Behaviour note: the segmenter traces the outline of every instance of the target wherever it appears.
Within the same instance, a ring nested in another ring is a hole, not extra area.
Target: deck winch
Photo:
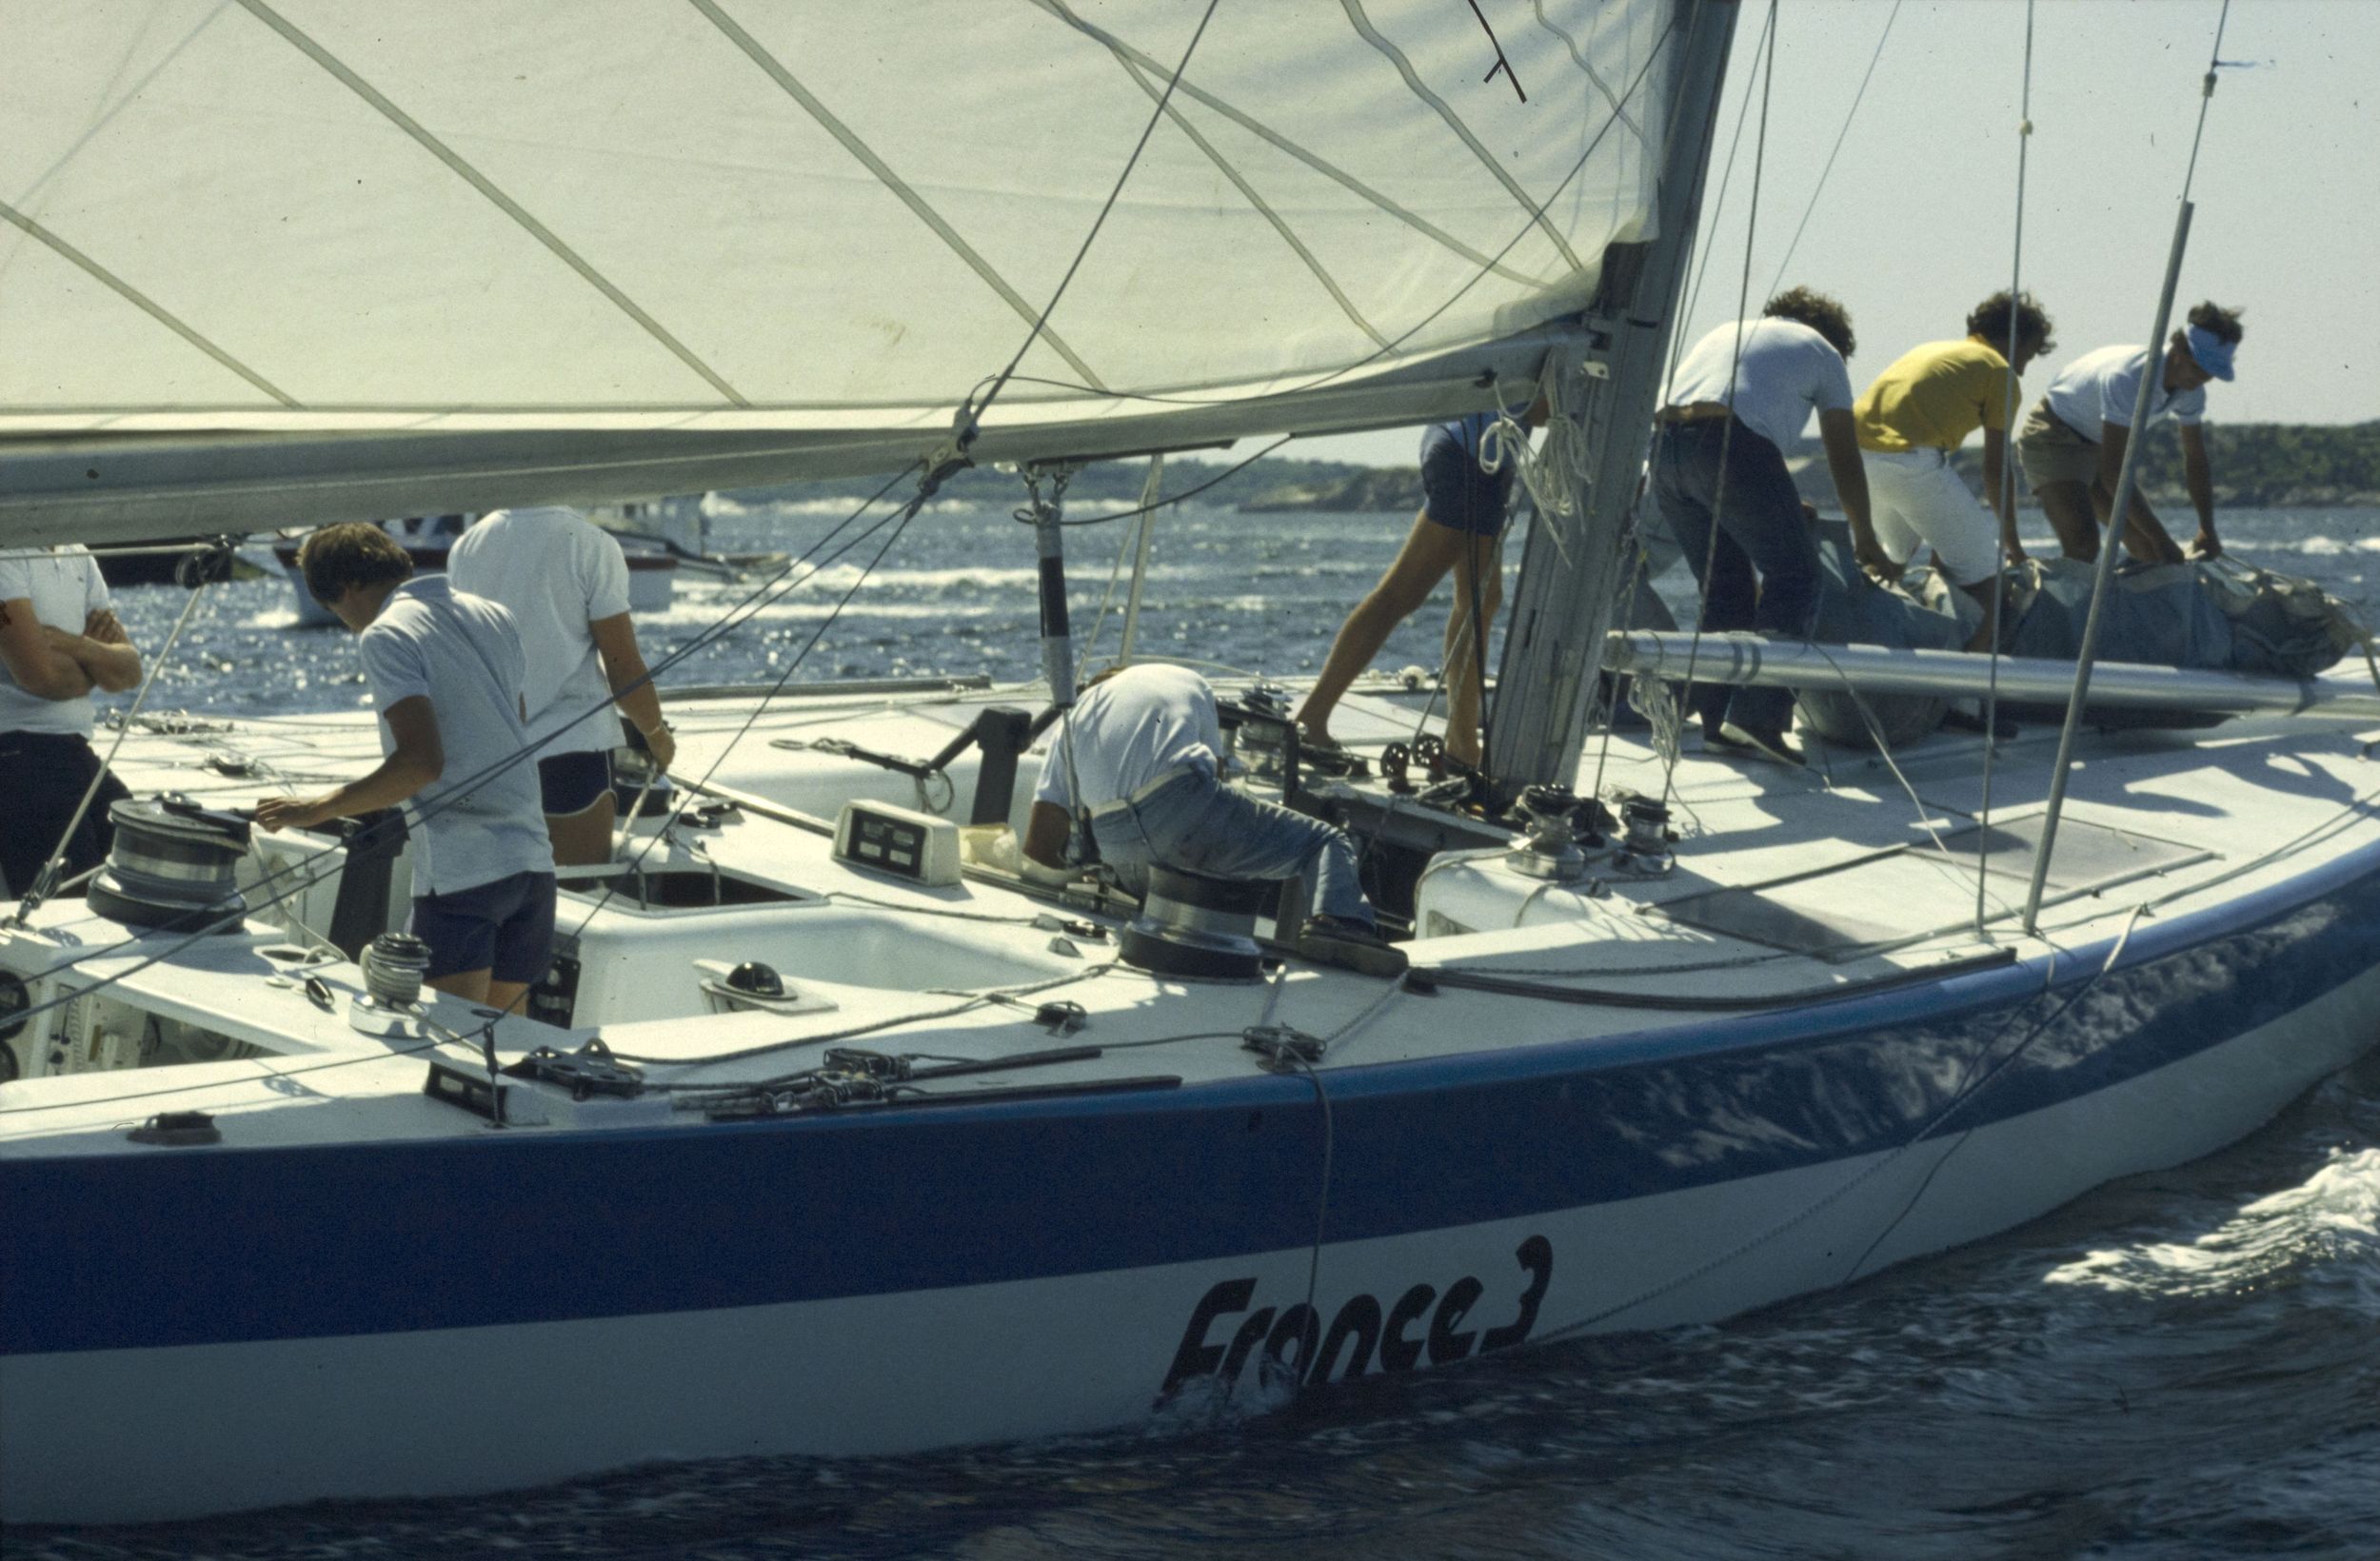
[[[1120,943],[1123,962],[1156,974],[1246,980],[1259,976],[1263,953],[1254,938],[1255,921],[1278,895],[1280,886],[1272,882],[1227,879],[1153,864],[1140,914],[1121,933]]]
[[[248,907],[237,882],[237,866],[250,844],[250,820],[238,814],[205,808],[176,792],[149,799],[118,800],[109,810],[115,836],[109,860],[89,885],[86,900],[94,913],[130,926],[237,933]]]

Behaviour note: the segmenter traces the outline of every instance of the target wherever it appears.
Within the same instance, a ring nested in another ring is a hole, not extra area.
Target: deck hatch
[[[1656,913],[1686,926],[1823,958],[1842,958],[1925,939],[1973,924],[1978,825],[1970,824],[1917,845],[1893,846],[1803,874],[1696,894],[1653,907]],[[2053,903],[2209,859],[2210,850],[2069,817],[2062,821],[2045,887],[2045,903]],[[1993,894],[1990,920],[2008,919],[2021,904],[2043,824],[2037,814],[1991,825],[1984,863]]]

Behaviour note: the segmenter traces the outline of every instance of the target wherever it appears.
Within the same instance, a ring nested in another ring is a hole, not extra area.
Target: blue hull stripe
[[[1107,1271],[1299,1248],[1312,1238],[1322,1123],[1305,1078],[1255,1077],[1180,1091],[629,1132],[522,1131],[452,1139],[286,1149],[190,1149],[0,1162],[0,1353],[20,1354],[350,1334],[787,1303]],[[1811,1009],[1732,1018],[1659,1032],[1330,1074],[1335,1148],[1329,1237],[1354,1240],[1506,1219],[1784,1171],[1901,1145],[2097,974],[2110,946],[2066,955],[2052,993],[2037,964],[1999,969]],[[2213,914],[2142,922],[2123,959],[1941,1130],[1958,1131],[2086,1096],[2282,1018],[2380,963],[2380,852],[2365,852]]]

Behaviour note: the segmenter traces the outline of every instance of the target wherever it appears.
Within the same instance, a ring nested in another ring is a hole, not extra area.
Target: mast
[[[1584,398],[1580,415],[1590,465],[1577,496],[1577,518],[1557,536],[1553,520],[1541,516],[1528,538],[1501,661],[1488,752],[1499,776],[1512,782],[1569,784],[1575,777],[1620,574],[1621,545],[1631,509],[1699,207],[1737,6],[1735,0],[1676,0],[1670,96],[1674,115],[1656,202],[1657,236],[1648,245],[1606,247],[1602,287],[1571,343],[1557,349],[1557,368],[1573,397]]]

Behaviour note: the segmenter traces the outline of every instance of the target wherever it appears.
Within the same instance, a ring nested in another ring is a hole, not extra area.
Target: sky
[[[1697,245],[1710,263],[1685,322],[1689,339],[1735,317],[1750,226],[1752,313],[1779,280],[1830,291],[1850,307],[1859,344],[1849,367],[1857,388],[1915,344],[1963,335],[1966,310],[2012,279],[2028,6],[2009,0],[1781,0],[1757,211],[1750,196],[1760,104],[1755,96],[1723,199],[1719,180],[1755,69],[1767,5],[1743,0]],[[2210,422],[2352,423],[2380,418],[2380,0],[2231,0],[2218,82],[2192,189],[2195,209],[2174,315],[2205,297],[2246,309],[2236,381],[2210,387]],[[2146,341],[2154,314],[2223,0],[2037,0],[2033,7],[2030,153],[2026,156],[2021,277],[2055,320],[2057,349],[2029,370],[2032,388],[2086,350]],[[1405,466],[1417,460],[1414,430],[1299,441],[1282,455]]]

